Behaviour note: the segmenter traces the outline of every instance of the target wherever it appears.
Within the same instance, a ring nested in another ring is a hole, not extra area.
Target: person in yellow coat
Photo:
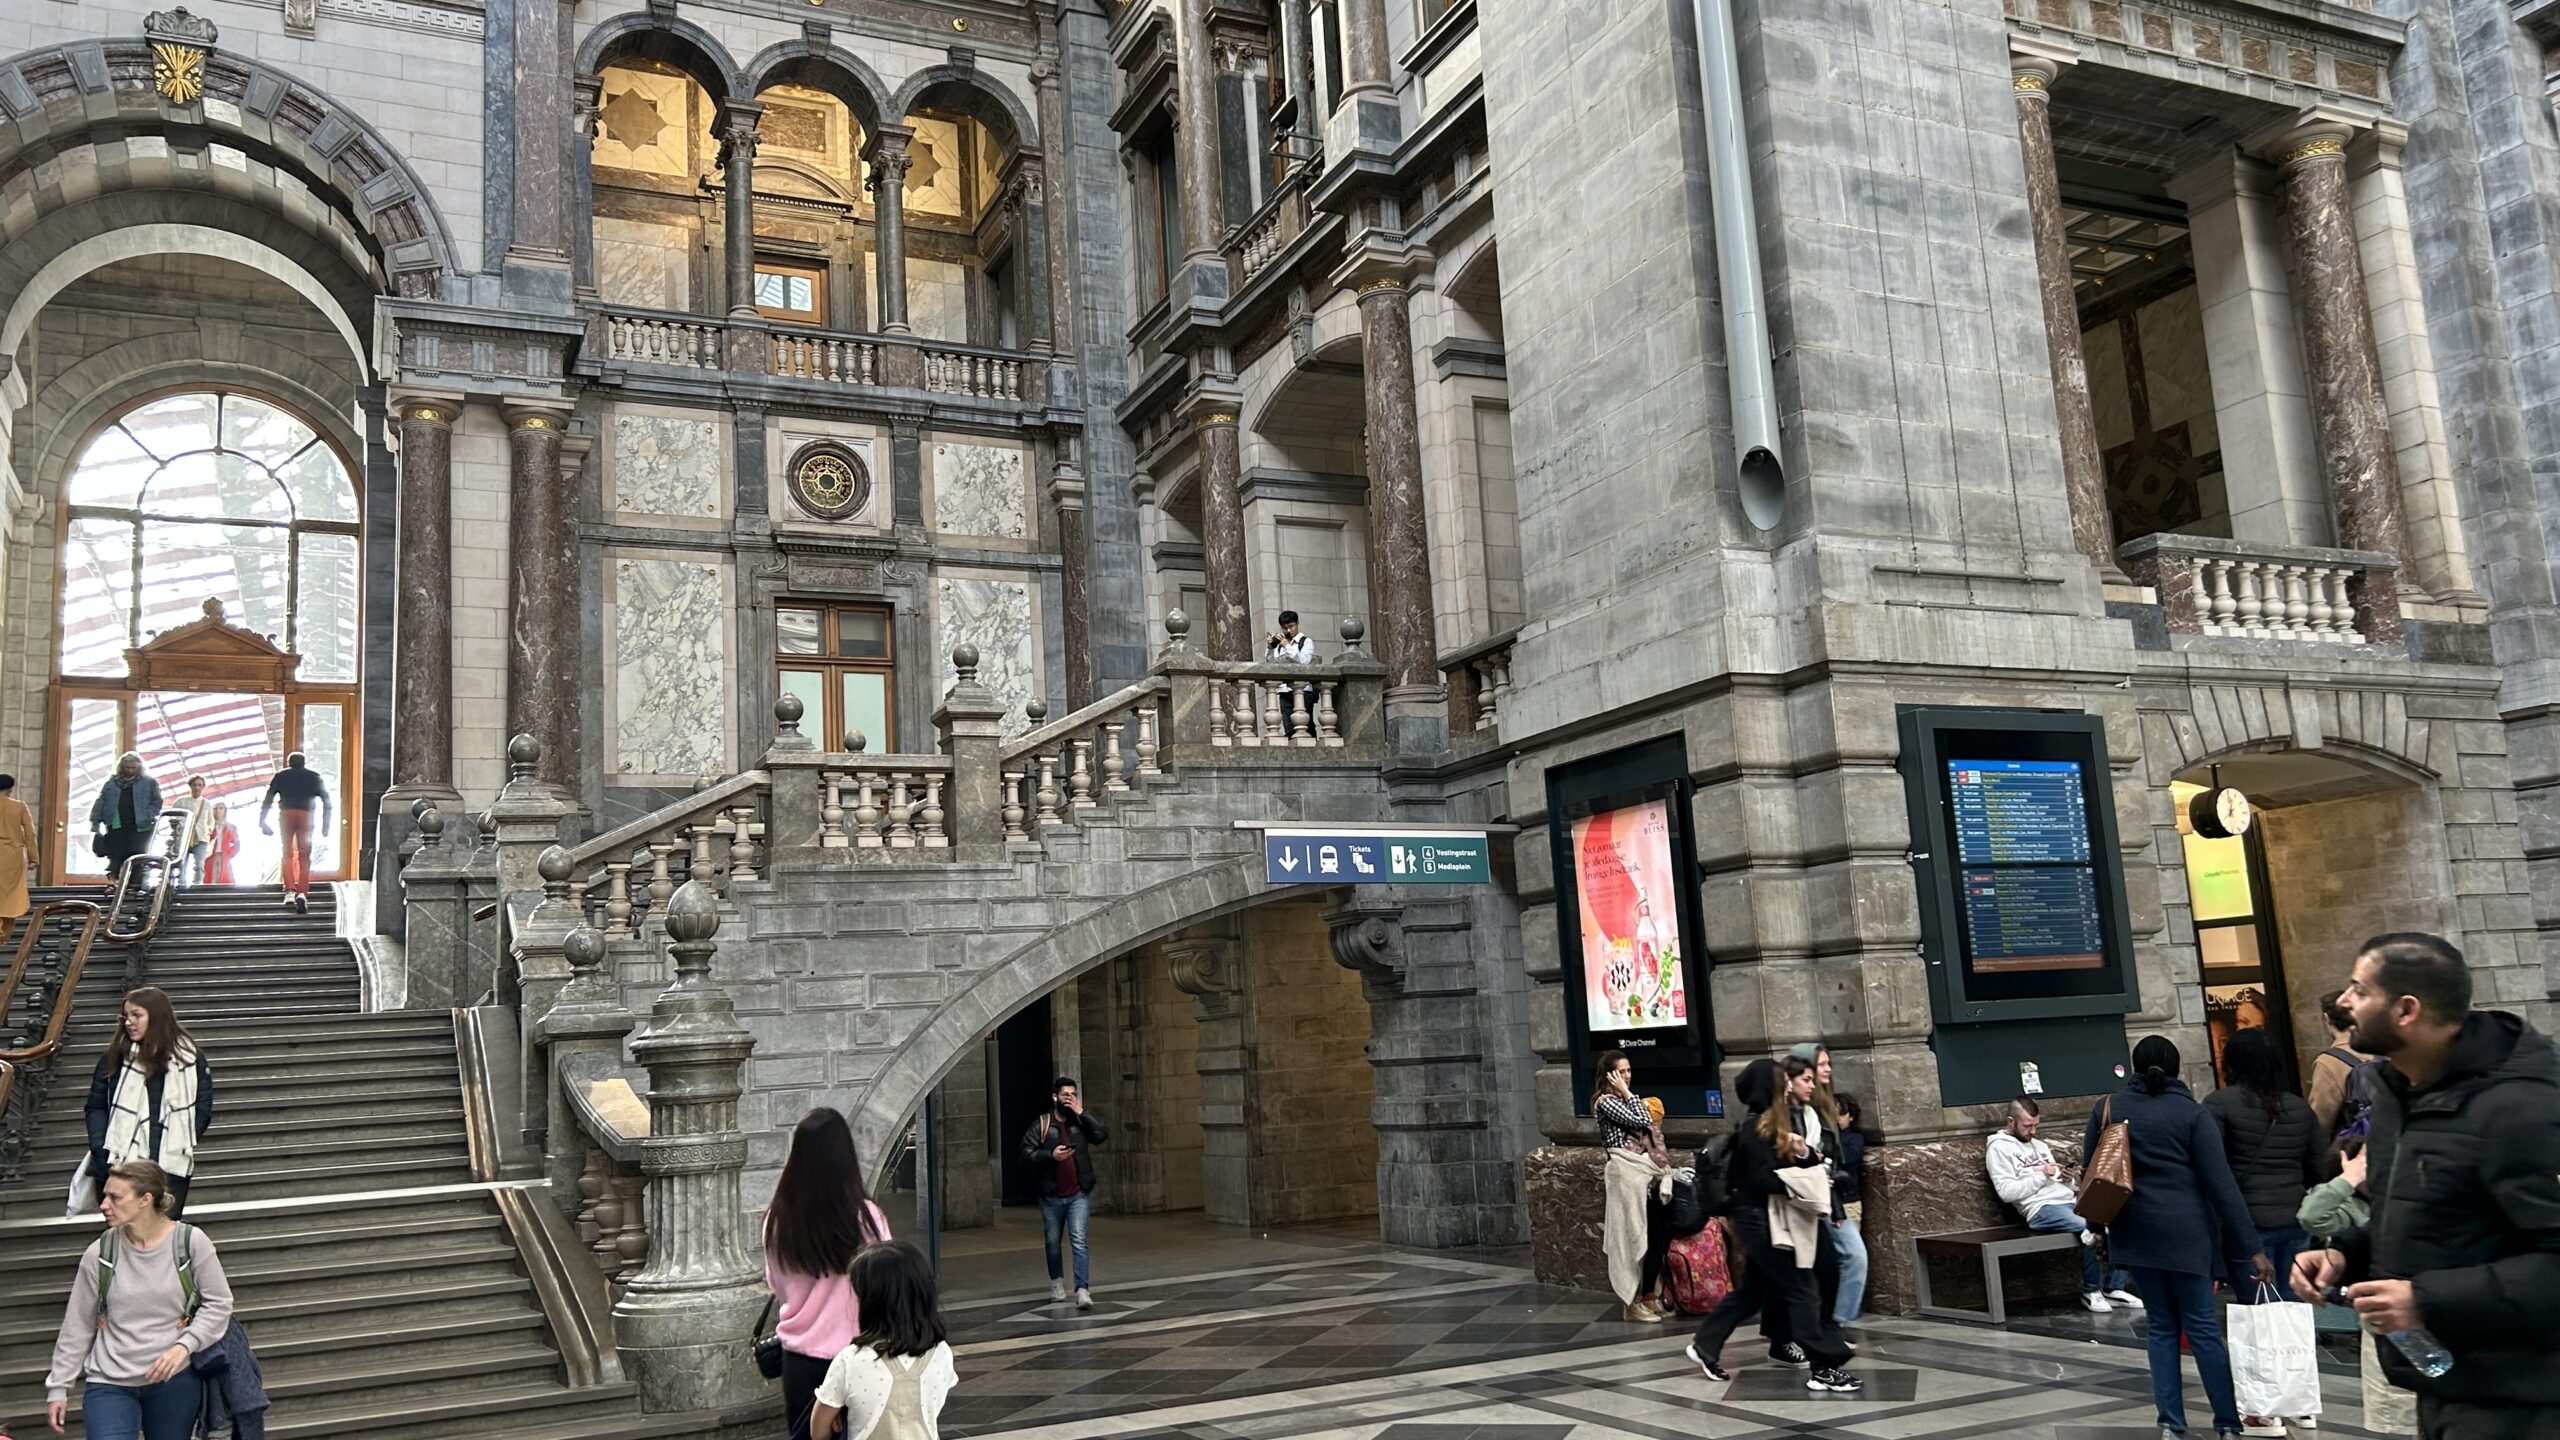
[[[27,914],[30,908],[29,877],[36,856],[37,830],[29,806],[15,797],[15,776],[0,773],[0,942],[4,942],[13,930],[16,919]]]

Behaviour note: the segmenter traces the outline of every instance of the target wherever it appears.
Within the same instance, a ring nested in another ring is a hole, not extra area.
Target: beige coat
[[[0,797],[0,919],[13,919],[28,913],[30,904],[27,881],[28,868],[36,855],[38,840],[35,823],[29,806],[13,797]]]

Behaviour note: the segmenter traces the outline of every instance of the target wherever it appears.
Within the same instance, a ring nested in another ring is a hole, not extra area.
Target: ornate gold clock
[[[794,503],[807,515],[821,520],[843,520],[862,513],[872,495],[872,481],[868,468],[858,453],[835,441],[815,441],[803,446],[791,456],[786,468],[786,483]]]

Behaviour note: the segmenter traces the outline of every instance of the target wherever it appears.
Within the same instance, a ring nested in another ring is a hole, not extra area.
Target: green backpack
[[[192,1228],[179,1222],[174,1228],[177,1245],[175,1261],[183,1299],[183,1324],[191,1323],[199,1307],[199,1293],[192,1263]],[[104,1327],[109,1294],[114,1278],[120,1231],[110,1227],[101,1238],[98,1247],[99,1264],[96,1291],[100,1329]]]

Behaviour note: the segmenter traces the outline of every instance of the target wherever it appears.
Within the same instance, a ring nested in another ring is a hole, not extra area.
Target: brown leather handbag
[[[2102,1107],[2101,1127],[2096,1144],[2087,1159],[2075,1207],[2080,1217],[2091,1226],[2107,1226],[2115,1222],[2134,1190],[2129,1144],[2130,1122],[2112,1122],[2112,1095]]]

